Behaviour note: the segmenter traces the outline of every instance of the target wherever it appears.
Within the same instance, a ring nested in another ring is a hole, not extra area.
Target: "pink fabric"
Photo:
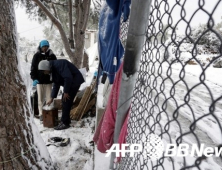
[[[112,147],[114,134],[116,116],[116,112],[118,105],[118,100],[120,88],[121,81],[122,75],[123,63],[122,63],[116,75],[109,98],[107,106],[102,118],[101,119],[97,129],[94,135],[93,141],[97,144],[97,148],[100,152],[105,153],[107,149],[110,149],[111,145]],[[119,141],[121,143],[125,141],[126,134],[127,128],[127,120],[125,120],[125,121],[120,134]]]
[[[126,117],[123,125],[121,130],[118,142],[120,145],[120,150],[121,148],[121,144],[126,143],[127,129],[127,124],[129,116],[129,111],[131,110],[129,109]],[[121,158],[121,154],[120,152],[120,157],[117,157],[117,162],[120,162]]]

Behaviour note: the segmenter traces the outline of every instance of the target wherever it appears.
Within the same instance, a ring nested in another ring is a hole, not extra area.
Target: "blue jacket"
[[[108,76],[110,83],[112,84],[114,80],[115,74],[119,68],[120,64],[120,60],[123,56],[124,52],[124,49],[119,38],[120,30],[120,21],[122,14],[125,22],[128,18],[130,12],[130,8],[131,0],[106,0],[106,2],[100,13],[99,28],[98,40],[99,50],[99,54],[102,65],[103,72],[105,72]]]
[[[64,88],[64,93],[68,93],[69,94],[71,93],[73,88],[78,88],[84,81],[84,79],[81,73],[73,64],[68,61],[64,59],[59,59],[61,60],[57,60],[49,61],[50,63],[52,78],[53,83],[54,83],[51,95],[52,98],[56,98],[59,90],[60,86],[63,86]]]

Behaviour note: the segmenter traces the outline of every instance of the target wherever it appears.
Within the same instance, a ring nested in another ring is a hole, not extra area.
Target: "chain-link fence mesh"
[[[125,22],[123,22],[123,18],[121,18],[120,33],[120,39],[124,47],[125,48],[127,37],[128,32],[129,20],[128,20]]]
[[[191,1],[185,0],[174,0],[169,1],[165,0],[154,0],[150,8],[149,24],[147,28],[146,39],[143,50],[138,74],[138,78],[135,87],[128,127],[127,143],[142,143],[147,142],[150,134],[156,134],[161,138],[165,146],[168,144],[176,144],[176,146],[183,144],[189,144],[189,152],[188,156],[166,156],[166,152],[157,160],[151,161],[148,156],[146,151],[137,153],[132,157],[128,155],[122,159],[117,169],[130,170],[161,169],[170,170],[187,169],[222,170],[222,164],[221,157],[214,156],[216,153],[212,150],[213,156],[207,158],[204,154],[198,155],[190,156],[193,144],[197,144],[197,148],[201,148],[212,147],[216,150],[221,148],[222,144],[222,65],[221,57],[222,51],[222,29],[221,10],[222,4],[221,0],[195,0]]]

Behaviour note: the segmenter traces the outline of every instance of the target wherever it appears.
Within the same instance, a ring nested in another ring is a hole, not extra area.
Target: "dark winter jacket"
[[[68,61],[64,59],[62,59],[58,60],[50,61],[50,64],[53,84],[53,89],[51,95],[52,98],[56,98],[59,90],[60,86],[64,86],[64,93],[68,93],[69,94],[71,93],[73,88],[78,88],[84,81],[84,79],[81,73],[73,64]]]
[[[44,71],[38,70],[38,65],[41,60],[49,60],[47,61],[53,60],[57,60],[56,56],[53,53],[51,49],[50,49],[44,54],[43,55],[40,51],[40,48],[38,48],[38,52],[33,56],[31,67],[31,71],[30,74],[32,79],[34,80],[38,80],[39,82],[39,84],[49,84],[53,82],[51,81],[50,80],[50,76],[48,75],[46,75],[42,72]]]

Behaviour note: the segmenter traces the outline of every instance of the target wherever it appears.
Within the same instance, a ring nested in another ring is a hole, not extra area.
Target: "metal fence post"
[[[144,45],[145,34],[148,22],[149,13],[152,0],[132,0],[131,11],[129,23],[129,27],[128,32],[126,45],[125,52],[123,70],[121,83],[119,99],[118,104],[118,108],[116,118],[115,128],[114,135],[114,143],[118,143],[118,140],[121,129],[126,116],[126,114],[130,106],[134,88],[137,76],[137,72],[139,67],[139,62],[141,57],[143,45]],[[114,169],[114,164],[115,154],[114,152],[111,156],[110,163],[110,169]]]

